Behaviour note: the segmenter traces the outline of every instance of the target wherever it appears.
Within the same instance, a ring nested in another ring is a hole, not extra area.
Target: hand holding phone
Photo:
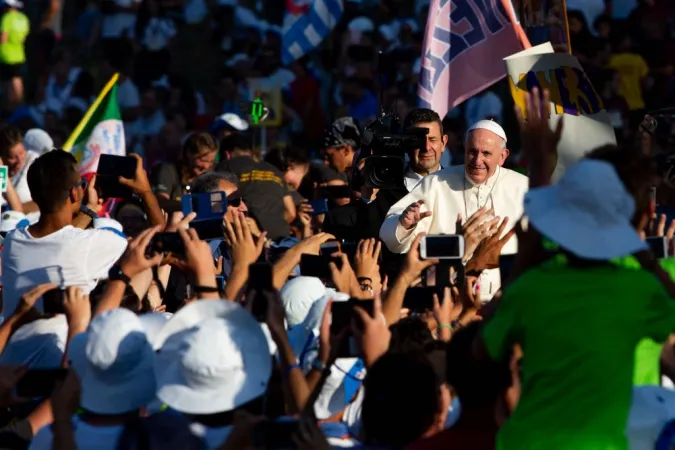
[[[328,211],[328,203],[327,199],[317,199],[319,200],[314,200],[310,202],[310,205],[312,209],[312,216],[320,215],[322,214],[326,214]]]
[[[185,257],[185,245],[182,238],[178,232],[159,232],[154,235],[148,246],[148,253],[151,255],[161,253],[171,253],[177,257]]]
[[[274,290],[273,285],[273,280],[272,267],[268,262],[251,264],[249,268],[248,289],[249,293],[254,290],[254,296],[252,300],[251,312],[258,322],[262,323],[266,322],[269,305],[267,295]]]
[[[102,154],[99,158],[97,173],[96,184],[102,198],[129,198],[134,194],[131,188],[120,183],[120,177],[134,181],[138,163],[137,157],[131,156],[121,156]]]

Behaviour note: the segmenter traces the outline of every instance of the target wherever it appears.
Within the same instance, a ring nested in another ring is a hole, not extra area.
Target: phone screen
[[[361,300],[353,298],[346,302],[333,302],[331,308],[331,327],[330,329],[331,335],[336,336],[342,333],[346,329],[348,330],[343,340],[339,343],[337,354],[338,358],[350,358],[359,356],[358,344],[351,331],[351,325],[352,321],[355,317],[354,307],[358,306],[364,309],[368,314],[372,316],[374,308],[374,300]],[[355,322],[358,326],[362,323],[357,315]]]
[[[317,199],[319,200],[314,200],[310,202],[312,209],[313,210],[312,215],[317,215],[324,214],[329,211],[328,210],[328,201],[325,199]]]
[[[255,296],[252,302],[252,314],[261,323],[266,321],[268,306],[265,291],[273,291],[272,267],[268,262],[256,263],[249,266],[248,290],[255,289],[256,291]]]
[[[338,269],[341,268],[342,262],[341,258],[337,257],[335,258],[325,255],[312,255],[304,254],[301,256],[300,271],[302,276],[306,276],[319,278],[323,280],[332,280],[332,274],[328,263],[333,262],[337,265]]]
[[[222,220],[227,208],[227,198],[224,192],[220,191],[195,194],[186,194],[181,197],[181,208],[184,215],[194,212],[196,216],[195,220],[203,220],[214,219]]]
[[[224,235],[222,218],[215,218],[217,219],[194,220],[190,222],[189,227],[195,230],[201,240],[206,240],[223,239]]]
[[[667,239],[664,237],[647,237],[646,241],[650,248],[652,252],[658,259],[662,259],[667,257]]]
[[[440,302],[442,302],[444,290],[443,286],[428,286],[424,287],[420,287],[408,288],[405,294],[403,305],[403,307],[408,309],[413,313],[421,313],[433,309],[433,295],[437,293]]]
[[[500,255],[499,262],[500,275],[501,283],[503,284],[510,279],[513,269],[515,261],[516,255],[511,253],[510,255]]]
[[[461,258],[464,256],[460,252],[460,242],[461,236],[457,235],[451,235],[447,236],[427,236],[424,238],[426,242],[426,258]]]
[[[176,232],[160,232],[154,235],[148,247],[151,254],[162,253],[171,253],[177,256],[181,256],[185,254],[185,247],[181,236]]]
[[[99,191],[102,198],[130,198],[133,194],[132,190],[127,187],[120,184],[118,180],[119,176],[129,179],[134,179],[137,162],[136,158],[125,156],[120,156],[100,154],[97,172],[96,186]]]

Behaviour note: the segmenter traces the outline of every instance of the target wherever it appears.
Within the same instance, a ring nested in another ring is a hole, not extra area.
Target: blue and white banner
[[[319,46],[322,40],[331,32],[338,22],[343,12],[343,0],[286,0],[286,12],[283,29],[282,42],[282,58],[284,64],[288,64],[298,59]]]

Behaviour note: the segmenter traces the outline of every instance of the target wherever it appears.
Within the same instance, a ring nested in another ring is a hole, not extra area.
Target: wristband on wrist
[[[440,329],[448,329],[452,331],[454,328],[452,324],[438,324],[437,328],[438,327]]]
[[[301,367],[299,363],[299,362],[296,361],[295,363],[289,365],[285,370],[285,374],[289,374],[292,370],[297,368],[298,369]]]
[[[211,286],[194,285],[192,288],[195,293],[218,293],[220,292],[218,288],[219,287]]]

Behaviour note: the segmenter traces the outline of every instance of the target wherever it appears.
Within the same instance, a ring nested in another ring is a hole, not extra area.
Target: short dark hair
[[[194,132],[186,139],[183,145],[183,156],[185,159],[198,157],[207,153],[215,152],[218,150],[217,145],[212,136],[206,132]]]
[[[12,125],[3,125],[0,129],[0,155],[4,156],[9,150],[18,144],[23,143],[23,137],[20,129]]]
[[[416,108],[408,113],[408,114],[405,118],[403,125],[403,129],[408,129],[420,123],[429,123],[436,122],[440,129],[442,136],[443,134],[443,126],[442,121],[439,115],[434,111],[430,109],[424,108]]]
[[[628,192],[633,198],[635,202],[635,213],[634,220],[639,218],[648,209],[650,202],[650,188],[656,185],[657,177],[657,171],[654,162],[652,158],[642,153],[630,148],[620,148],[614,145],[606,145],[595,149],[587,154],[587,158],[606,162],[612,165],[619,178]]]
[[[417,351],[422,351],[428,344],[434,340],[430,330],[425,321],[418,317],[407,317],[390,326],[391,338],[389,347],[390,351],[406,352]]]
[[[58,149],[46,153],[37,158],[29,168],[27,175],[27,183],[33,200],[39,208],[41,213],[52,213],[58,210],[65,202],[71,189],[75,186],[80,178],[76,167],[77,161],[71,153]]]
[[[192,182],[190,192],[196,194],[214,192],[218,191],[220,182],[222,181],[226,181],[235,185],[235,186],[239,186],[239,181],[236,175],[230,172],[207,172],[200,175]]]
[[[438,378],[428,358],[421,352],[388,353],[380,357],[369,370],[364,382],[365,394],[362,407],[362,419],[366,444],[388,446],[402,448],[423,436],[433,424],[436,416],[440,410],[440,386]]]
[[[487,357],[480,359],[475,356],[473,350],[475,340],[479,338],[482,329],[480,323],[474,322],[454,333],[446,349],[446,381],[456,392],[462,405],[468,407],[475,407],[490,406],[511,386],[510,355],[502,361],[495,361]]]
[[[287,146],[285,147],[277,147],[273,149],[266,155],[265,160],[268,163],[278,168],[280,171],[285,172],[288,168],[290,164],[309,164],[310,161],[306,151],[299,147]]]
[[[222,156],[223,152],[231,153],[236,150],[248,152],[252,152],[252,146],[250,140],[246,137],[238,133],[234,133],[223,138],[220,143],[220,153]]]

